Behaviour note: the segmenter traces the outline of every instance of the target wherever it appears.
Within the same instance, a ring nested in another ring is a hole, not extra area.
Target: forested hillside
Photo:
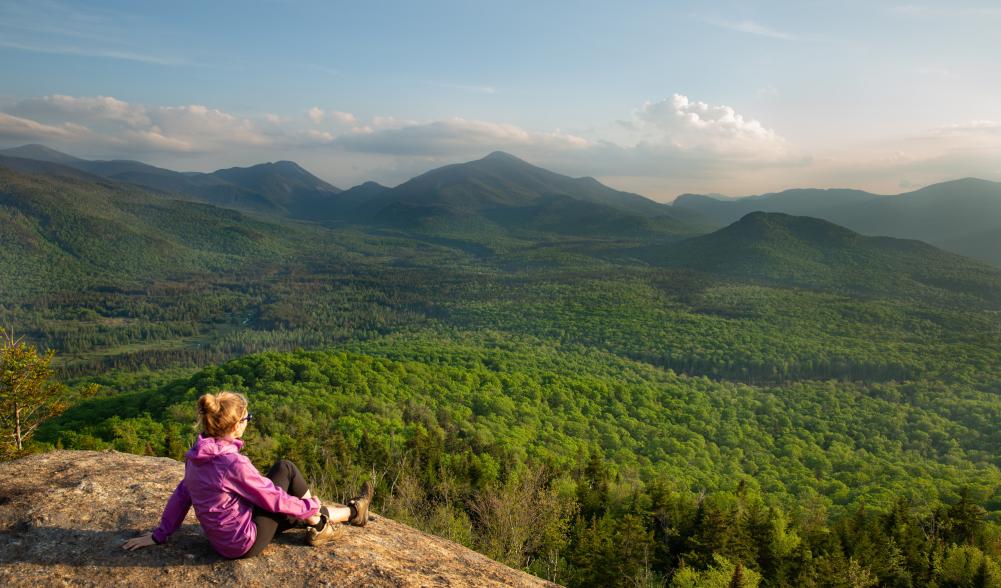
[[[360,478],[374,473],[382,512],[468,545],[509,564],[570,585],[724,585],[739,575],[749,585],[994,585],[1001,580],[998,564],[1001,473],[1001,271],[915,241],[866,237],[824,221],[780,214],[753,214],[711,234],[617,228],[616,220],[646,218],[621,209],[588,229],[594,208],[622,202],[532,195],[518,205],[532,226],[501,222],[494,192],[457,226],[455,209],[417,224],[307,223],[276,214],[222,209],[130,185],[36,168],[0,171],[0,314],[0,323],[55,353],[60,379],[72,386],[100,383],[101,391],[43,426],[34,447],[107,448],[179,458],[193,440],[194,399],[223,387],[247,393],[255,415],[246,450],[261,468],[280,455],[295,460],[326,495],[341,499]],[[563,207],[552,222],[540,211],[554,201]],[[387,188],[367,186],[368,196],[381,199]]]
[[[82,404],[48,425],[41,438],[60,447],[119,450],[179,457],[190,443],[194,401],[201,393],[230,388],[248,393],[256,420],[246,450],[262,468],[281,455],[297,461],[325,494],[343,499],[360,477],[376,473],[382,512],[478,549],[503,562],[573,585],[629,584],[645,575],[684,577],[715,573],[732,574],[737,561],[771,585],[826,585],[826,579],[851,573],[918,583],[979,572],[999,579],[997,564],[982,553],[993,553],[1000,530],[985,517],[998,509],[997,433],[987,431],[1000,415],[995,395],[952,384],[803,382],[763,389],[679,375],[573,345],[555,351],[543,340],[455,333],[449,338],[397,337],[340,351],[255,355],[204,370],[152,391],[112,396]],[[881,547],[890,540],[901,541],[895,552]]]
[[[0,151],[0,157],[15,158],[49,163],[61,169],[61,174],[66,175],[66,170],[77,170],[90,176],[143,189],[177,198],[199,201],[227,208],[286,216],[311,218],[315,216],[315,210],[323,207],[340,189],[314,176],[293,162],[285,161],[261,164],[247,168],[233,168],[221,169],[211,173],[179,172],[150,165],[139,161],[127,160],[94,161],[81,159],[38,145],[28,145]]]
[[[652,258],[666,265],[676,265],[748,280],[766,280],[799,287],[882,295],[889,297],[928,296],[955,296],[986,299],[995,305],[1001,301],[1001,274],[994,268],[967,258],[945,252],[920,241],[878,237],[867,237],[821,219],[791,216],[786,214],[753,212],[727,227],[711,234],[686,240],[673,246],[662,247]]]

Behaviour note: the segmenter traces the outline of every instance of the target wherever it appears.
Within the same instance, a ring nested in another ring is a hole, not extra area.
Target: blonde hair
[[[198,423],[201,429],[206,435],[214,437],[223,437],[230,433],[243,416],[247,409],[248,403],[247,399],[241,394],[228,391],[222,391],[216,394],[205,394],[200,397],[197,402]]]

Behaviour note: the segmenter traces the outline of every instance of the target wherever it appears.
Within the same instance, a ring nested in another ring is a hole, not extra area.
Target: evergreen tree
[[[735,568],[729,584],[729,588],[745,588],[744,570],[743,563],[738,561]]]
[[[971,491],[967,486],[960,490],[959,500],[949,508],[948,515],[951,541],[962,544],[972,544],[979,534],[987,514],[985,509],[973,500]]]

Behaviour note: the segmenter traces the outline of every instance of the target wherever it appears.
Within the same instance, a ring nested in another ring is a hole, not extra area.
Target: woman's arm
[[[289,515],[301,519],[306,519],[314,515],[319,511],[320,501],[314,497],[303,499],[292,496],[282,489],[275,486],[271,480],[261,474],[245,456],[238,455],[235,461],[229,477],[229,483],[233,491],[253,504],[271,512]]]
[[[131,539],[123,545],[123,549],[132,550],[152,545],[164,543],[171,534],[175,532],[186,516],[192,504],[188,491],[182,479],[169,499],[162,515],[160,525],[152,532],[142,536]]]

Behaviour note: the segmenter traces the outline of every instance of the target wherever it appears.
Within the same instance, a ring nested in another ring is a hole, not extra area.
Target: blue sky
[[[177,169],[203,170],[293,158],[318,175],[344,188],[370,178],[392,185],[433,166],[477,158],[498,148],[569,175],[593,175],[612,185],[666,201],[681,192],[758,193],[799,186],[845,186],[894,193],[933,182],[971,175],[1001,181],[1001,41],[1001,6],[993,2],[628,2],[486,1],[338,3],[293,1],[91,2],[0,0],[0,147],[39,142],[87,158],[133,158]]]

